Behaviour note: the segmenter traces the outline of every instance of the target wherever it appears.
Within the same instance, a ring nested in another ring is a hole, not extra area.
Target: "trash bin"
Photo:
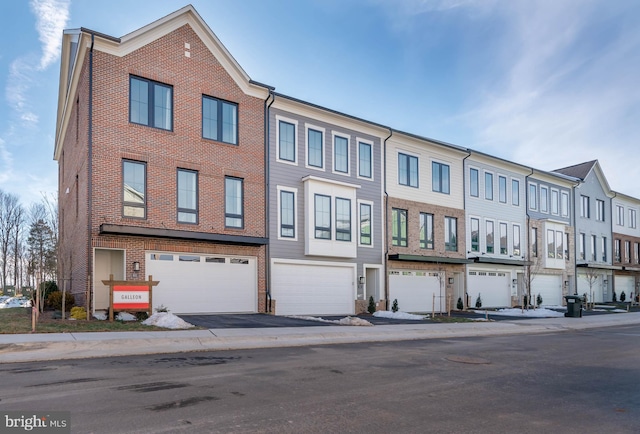
[[[582,317],[582,307],[583,297],[576,295],[568,295],[564,297],[566,301],[567,307],[567,312],[563,315],[566,317]]]

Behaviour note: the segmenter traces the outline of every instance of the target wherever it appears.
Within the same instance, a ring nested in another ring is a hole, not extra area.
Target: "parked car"
[[[31,301],[24,297],[9,297],[9,298],[0,303],[0,309],[6,308],[25,307],[31,307]]]

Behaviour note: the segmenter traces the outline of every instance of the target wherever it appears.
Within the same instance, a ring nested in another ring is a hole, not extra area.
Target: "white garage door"
[[[276,315],[349,315],[354,313],[355,307],[355,264],[344,265],[274,262],[272,267],[271,286],[271,294],[276,303]]]
[[[625,301],[630,301],[633,294],[635,294],[635,278],[632,276],[615,276],[615,289],[617,300],[620,300],[621,293],[624,291],[626,296]]]
[[[432,273],[424,271],[400,270],[389,270],[389,296],[390,304],[397,299],[400,311],[407,312],[416,312],[427,313],[433,311],[435,294],[435,312],[439,312],[443,311],[447,301],[443,299],[444,291],[440,291],[440,282],[438,278],[438,273]]]
[[[153,308],[163,305],[173,314],[201,313],[233,313],[257,311],[257,262],[255,257],[245,257],[157,252],[146,252],[146,272],[160,283],[153,290]]]
[[[532,273],[533,278],[531,285],[532,304],[536,304],[538,293],[542,298],[542,304],[549,306],[562,306],[562,276],[558,275],[533,275]]]
[[[604,302],[604,290],[603,285],[604,275],[589,275],[586,273],[579,271],[578,278],[578,294],[580,295],[587,294],[589,302],[593,302],[600,303]]]
[[[469,296],[469,303],[471,307],[475,307],[478,295],[480,295],[482,303],[482,307],[511,307],[511,290],[510,273],[492,271],[494,272],[475,270],[477,271],[468,271],[467,292]]]

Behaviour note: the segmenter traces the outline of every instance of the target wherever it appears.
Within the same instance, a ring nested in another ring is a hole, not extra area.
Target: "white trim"
[[[521,195],[520,186],[522,184],[521,179],[516,177],[510,176],[509,178],[511,186],[507,188],[511,193],[507,200],[510,205],[518,208],[522,206],[522,199]],[[513,203],[513,184],[514,180],[518,182],[518,204]]]
[[[495,187],[494,189],[496,178],[496,172],[484,169],[482,171],[483,177],[482,181],[483,189],[483,197],[485,200],[489,200],[493,202],[497,202],[495,200]],[[492,182],[491,189],[492,195],[491,199],[487,198],[486,194],[487,190],[486,181],[486,176],[487,174],[491,174],[492,178]],[[498,199],[498,203],[500,203],[499,201]]]
[[[468,179],[468,187],[469,197],[472,198],[480,198],[480,191],[481,187],[480,180],[481,169],[478,167],[469,165],[467,167],[469,171],[468,174],[469,174]],[[478,195],[472,195],[471,188],[471,171],[472,169],[476,171],[478,175],[477,184],[478,191]]]
[[[277,240],[294,241],[298,241],[298,231],[299,225],[297,209],[298,210],[297,204],[298,198],[298,189],[290,187],[276,185],[277,197]],[[294,237],[281,237],[281,206],[280,199],[282,191],[294,193],[293,211],[294,213]]]
[[[326,129],[322,127],[317,126],[310,124],[305,124],[305,134],[304,138],[305,150],[305,167],[312,170],[323,171],[324,173],[326,166]],[[309,151],[308,134],[310,129],[317,131],[322,133],[322,165],[321,167],[309,165]]]
[[[539,208],[540,212],[546,214],[550,214],[550,209],[549,204],[550,206],[549,193],[549,187],[545,185],[540,185],[539,190],[539,196],[538,200],[539,204]],[[547,191],[546,192],[546,209],[543,210],[542,193],[543,190]]]
[[[276,162],[297,166],[298,164],[299,149],[298,144],[298,120],[296,120],[278,115],[275,116],[276,124],[276,139],[275,143],[276,149]],[[280,121],[295,125],[294,126],[294,159],[293,161],[281,159],[280,156],[279,129]]]
[[[553,188],[550,188],[550,203],[549,210],[550,214],[554,215],[559,216],[561,212],[560,193],[560,191],[556,188],[551,187]],[[558,195],[557,197],[558,201],[557,206],[557,210],[555,213],[553,210],[554,201],[553,198],[554,192]]]
[[[527,185],[526,197],[527,203],[526,205],[528,210],[537,211],[539,210],[540,194],[539,196],[538,183],[528,182]],[[535,206],[531,207],[531,195],[530,193],[532,185],[535,189]]]
[[[374,203],[373,201],[357,199],[357,231],[356,229],[358,247],[369,248],[374,248],[374,236],[373,227],[374,229],[373,220]],[[370,230],[371,244],[367,245],[368,244],[361,244],[360,231],[361,218],[360,215],[360,205],[362,204],[369,205],[371,214],[370,217]]]
[[[565,190],[561,190],[560,193],[560,212],[562,217],[568,218],[570,213],[569,207],[571,206],[570,201],[570,197],[569,192]],[[565,197],[566,195],[567,201],[567,206],[565,210],[562,205],[563,203],[563,199],[561,198]]]
[[[323,182],[329,184],[334,184],[340,186],[358,189],[362,187],[360,185],[343,182],[309,175],[301,179],[302,182],[310,181]]]
[[[374,166],[375,168],[374,160],[375,162],[374,155],[374,145],[373,141],[366,139],[361,138],[356,136],[356,177],[363,180],[370,181],[374,181],[375,177],[374,176]],[[360,158],[359,160],[360,143],[366,144],[370,146],[371,154],[371,165],[370,169],[371,177],[366,177],[360,176]]]
[[[331,169],[332,173],[342,176],[350,177],[352,168],[351,159],[352,152],[351,151],[351,136],[347,134],[339,132],[333,131],[331,133],[332,140],[331,149],[332,165]],[[335,168],[336,159],[335,158],[335,142],[336,136],[347,140],[347,172],[337,171]]]

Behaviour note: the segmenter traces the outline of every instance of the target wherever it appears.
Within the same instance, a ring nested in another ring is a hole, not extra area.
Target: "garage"
[[[475,307],[476,301],[480,294],[482,302],[482,307],[511,307],[511,290],[510,273],[498,271],[470,270],[468,274],[467,289],[467,293],[469,297],[469,303],[471,307]]]
[[[558,275],[542,275],[538,274],[536,275],[532,274],[533,279],[531,283],[531,287],[532,303],[536,305],[538,293],[542,298],[542,304],[549,306],[562,306],[562,276]]]
[[[434,295],[435,297],[435,312],[442,312],[447,301],[443,299],[444,291],[440,291],[440,286],[439,273],[414,270],[389,270],[389,297],[390,303],[397,299],[399,309],[404,312],[420,312],[425,313],[432,312],[434,307]]]
[[[632,296],[635,295],[635,278],[632,276],[617,275],[614,277],[615,281],[615,290],[617,298],[619,301],[623,290],[626,296],[625,301],[631,301]]]
[[[209,313],[236,313],[257,311],[257,259],[253,257],[229,256],[209,254],[146,252],[146,273],[159,282],[152,292],[154,308],[162,305],[168,308],[171,313],[178,314]]]
[[[604,302],[604,296],[603,281],[608,277],[604,274],[596,274],[590,270],[589,273],[581,271],[579,271],[578,278],[578,295],[587,294],[588,301],[598,303]]]
[[[272,268],[271,283],[271,294],[276,306],[276,315],[347,315],[354,314],[355,308],[355,295],[356,265],[350,263],[344,264],[315,262],[311,263],[307,261],[297,262],[289,262],[274,260]]]

